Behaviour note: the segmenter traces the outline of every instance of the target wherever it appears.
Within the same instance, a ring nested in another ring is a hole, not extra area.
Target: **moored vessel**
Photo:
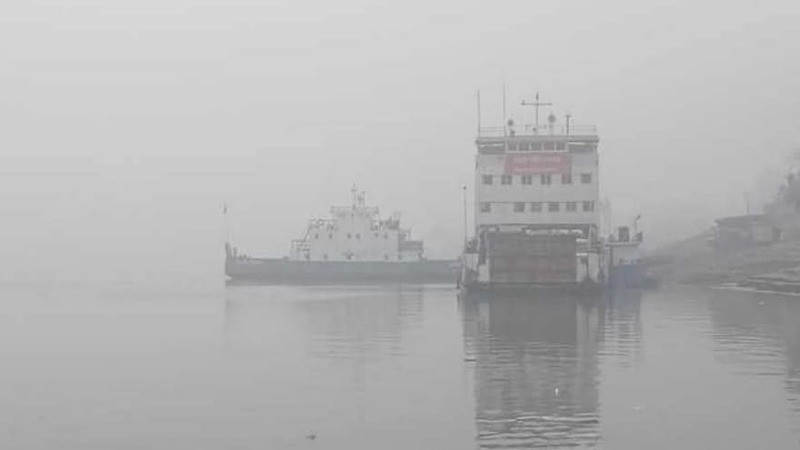
[[[653,281],[646,276],[643,268],[640,248],[643,242],[643,233],[638,230],[639,216],[636,217],[632,231],[630,226],[620,226],[609,236],[605,246],[607,265],[609,269],[607,283],[610,288],[640,288],[652,285]]]
[[[599,138],[594,127],[572,125],[568,114],[564,124],[559,124],[555,115],[550,113],[544,126],[538,122],[538,107],[551,104],[540,102],[537,94],[533,102],[522,104],[536,107],[534,123],[517,126],[513,120],[504,121],[503,126],[496,128],[482,128],[479,123],[476,144],[474,219],[474,237],[466,242],[459,279],[462,289],[468,291],[543,288],[595,289],[606,284],[608,269],[599,228]]]
[[[289,255],[282,258],[250,257],[229,243],[226,243],[225,273],[231,282],[276,284],[397,283],[453,283],[459,266],[455,260],[428,260],[424,254],[424,241],[411,238],[411,230],[402,226],[398,215],[382,219],[377,207],[365,205],[365,192],[352,188],[352,202],[350,206],[332,206],[329,217],[310,220],[301,239],[292,241]]]

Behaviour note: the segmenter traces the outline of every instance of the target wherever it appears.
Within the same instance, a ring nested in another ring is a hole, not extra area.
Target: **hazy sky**
[[[647,237],[661,243],[704,228],[716,215],[744,212],[743,194],[766,167],[780,167],[783,155],[800,145],[800,1],[782,1],[434,1],[52,0],[3,0],[0,4],[0,206],[2,217],[2,279],[130,279],[221,274],[223,231],[222,202],[230,202],[235,240],[253,254],[283,255],[310,218],[325,213],[331,203],[348,203],[350,186],[355,181],[385,213],[402,210],[404,221],[426,240],[430,256],[454,256],[461,237],[461,184],[472,184],[477,88],[484,91],[485,121],[498,111],[500,86],[506,82],[510,104],[538,89],[559,116],[571,111],[576,123],[597,124],[601,135],[601,185],[619,223],[641,211]]]

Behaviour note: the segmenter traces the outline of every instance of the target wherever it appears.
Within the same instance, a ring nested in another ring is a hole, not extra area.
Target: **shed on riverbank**
[[[737,248],[758,245],[764,245],[776,242],[781,239],[781,229],[773,223],[769,216],[763,214],[754,215],[731,216],[717,219],[714,231],[714,246],[720,249]]]

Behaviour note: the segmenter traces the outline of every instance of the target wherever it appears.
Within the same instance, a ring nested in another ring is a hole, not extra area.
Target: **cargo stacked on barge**
[[[459,277],[462,287],[469,289],[508,287],[557,286],[566,287],[603,285],[608,280],[604,244],[600,237],[598,136],[594,127],[571,125],[569,115],[562,125],[551,112],[545,125],[538,123],[538,109],[541,104],[537,94],[535,102],[529,104],[538,108],[534,124],[518,126],[510,119],[500,128],[479,128],[475,158],[474,239],[468,240],[462,259],[462,269]]]

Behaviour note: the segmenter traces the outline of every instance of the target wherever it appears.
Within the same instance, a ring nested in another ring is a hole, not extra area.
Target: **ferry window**
[[[574,212],[577,211],[577,202],[567,202],[566,205],[566,210],[570,212]]]
[[[541,151],[542,149],[542,143],[540,142],[535,142],[531,143],[531,150],[534,151]]]
[[[519,144],[519,150],[522,151],[530,151],[530,143],[526,142],[523,142]]]
[[[387,233],[383,233],[385,234],[383,235],[384,239],[388,239],[388,235]]]
[[[542,212],[542,202],[534,202],[530,204],[530,211],[533,212]]]
[[[521,178],[521,183],[524,185],[531,185],[532,183],[532,176],[530,175],[523,175]]]
[[[584,201],[583,204],[583,211],[589,212],[594,211],[594,202],[592,201]]]
[[[319,235],[318,233],[314,235],[314,237],[315,239],[319,239]]]
[[[361,235],[360,234],[356,234],[356,239],[360,239],[361,237]]]
[[[524,212],[525,210],[525,203],[521,202],[515,202],[514,205],[514,212]]]
[[[592,181],[592,174],[590,173],[585,173],[581,174],[581,183],[586,184],[590,184]]]
[[[567,184],[572,184],[572,174],[570,173],[568,174],[562,174],[561,176],[561,180],[562,184],[569,185]]]
[[[379,233],[375,232],[374,235],[374,237],[377,237],[375,238],[379,237]]]
[[[541,184],[544,185],[548,185],[552,184],[552,178],[550,174],[542,174],[541,177]]]
[[[388,260],[389,258],[389,256],[388,255],[384,255],[384,260]]]
[[[549,202],[548,205],[548,211],[551,212],[558,212],[560,209],[560,204],[557,202]]]
[[[328,236],[329,239],[333,239],[333,237],[332,233],[329,233]]]
[[[402,254],[398,254],[398,255],[397,259],[400,260],[402,260]]]
[[[543,146],[544,150],[555,150],[555,143],[552,141],[546,141]]]
[[[561,142],[556,142],[556,150],[565,150],[565,142],[559,141]]]
[[[324,260],[328,260],[328,255],[326,254],[324,254],[323,257]]]
[[[486,185],[490,185],[493,183],[493,179],[492,175],[483,175],[482,178],[482,184]]]
[[[487,213],[491,212],[491,203],[484,202],[486,203],[480,203],[480,211],[483,213]]]
[[[348,233],[347,236],[348,239],[351,239],[352,237],[352,235]]]
[[[502,175],[501,180],[501,184],[504,185],[511,185],[512,183],[512,176],[510,175]]]

